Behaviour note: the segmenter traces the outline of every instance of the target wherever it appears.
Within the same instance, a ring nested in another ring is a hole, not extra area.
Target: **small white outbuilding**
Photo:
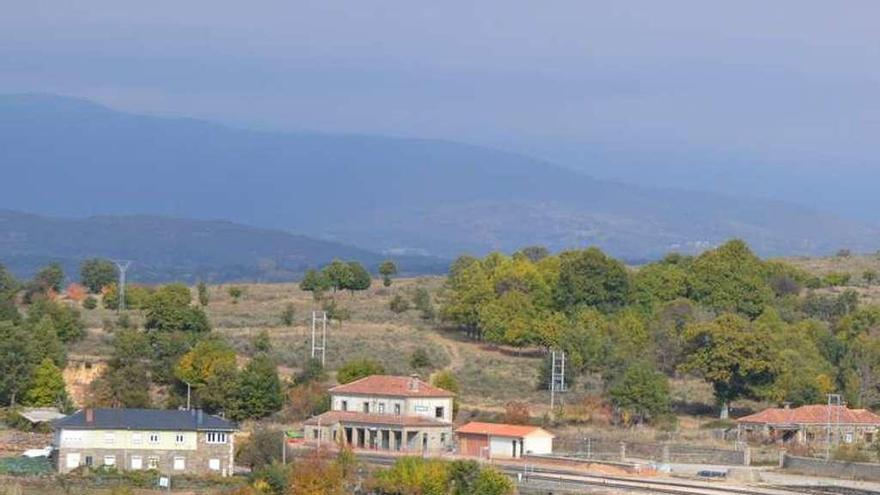
[[[470,422],[455,431],[458,444],[458,452],[463,455],[496,458],[519,458],[527,454],[539,455],[552,453],[552,446],[555,435],[539,427],[532,426],[475,422]]]

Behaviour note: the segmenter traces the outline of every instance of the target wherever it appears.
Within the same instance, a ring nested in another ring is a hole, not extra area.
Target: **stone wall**
[[[782,466],[785,470],[807,475],[870,481],[880,481],[880,464],[837,461],[814,458],[798,457],[784,454],[782,460]]]

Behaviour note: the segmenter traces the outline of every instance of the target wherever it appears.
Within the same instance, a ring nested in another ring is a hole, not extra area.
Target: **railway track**
[[[553,494],[553,488],[568,491],[589,488],[601,488],[673,495],[802,495],[807,494],[818,495],[815,491],[804,488],[795,489],[770,487],[724,486],[705,482],[687,482],[674,480],[658,479],[651,480],[617,476],[586,474],[575,471],[541,466],[530,466],[526,471],[522,465],[512,465],[501,463],[492,464],[502,472],[517,479],[522,474],[522,487],[546,490]],[[372,454],[359,453],[358,457],[373,465],[391,466],[397,458]]]

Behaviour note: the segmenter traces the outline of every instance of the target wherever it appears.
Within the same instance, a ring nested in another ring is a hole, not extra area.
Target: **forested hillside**
[[[141,215],[92,217],[83,219],[57,218],[0,210],[0,262],[21,277],[30,277],[41,267],[51,262],[59,262],[67,274],[75,274],[83,260],[96,257],[132,260],[133,264],[128,275],[130,281],[145,283],[180,281],[191,283],[201,280],[215,282],[242,280],[271,282],[297,280],[307,269],[320,267],[336,258],[359,260],[374,271],[387,256],[343,244],[318,240],[277,230],[255,228],[224,221],[208,221]],[[442,273],[449,265],[445,260],[414,255],[391,255],[405,274]]]
[[[416,252],[451,258],[465,251],[481,255],[493,250],[510,251],[536,242],[555,250],[595,245],[614,255],[631,261],[656,259],[671,250],[697,252],[732,237],[745,238],[761,255],[827,254],[844,247],[859,251],[875,251],[880,234],[875,227],[780,203],[684,191],[641,188],[596,180],[586,175],[522,155],[452,142],[356,135],[261,132],[231,128],[194,120],[151,117],[122,113],[82,100],[38,95],[0,96],[0,159],[4,166],[4,180],[0,182],[0,206],[49,215],[83,217],[98,214],[157,214],[189,218],[220,218],[258,227],[278,228],[324,239],[332,239],[375,251]]]
[[[695,257],[673,255],[631,271],[596,248],[551,255],[541,248],[524,249],[511,256],[492,254],[484,258],[461,257],[452,265],[441,315],[471,335],[496,343],[519,347],[538,346],[566,351],[572,372],[579,378],[599,375],[611,400],[638,421],[656,419],[669,411],[667,379],[683,375],[699,376],[711,384],[724,416],[731,401],[743,399],[800,404],[821,402],[827,393],[842,392],[850,405],[874,408],[880,406],[880,334],[880,307],[860,304],[859,294],[853,289],[830,292],[826,289],[850,283],[850,277],[813,275],[784,262],[760,260],[743,241],[732,241]],[[868,285],[877,278],[868,276]]]

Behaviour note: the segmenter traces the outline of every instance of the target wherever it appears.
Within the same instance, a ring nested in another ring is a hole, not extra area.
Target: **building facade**
[[[455,433],[458,446],[458,453],[462,455],[496,459],[520,458],[524,455],[546,455],[552,453],[554,435],[542,428],[533,426],[471,422],[457,429]]]
[[[409,377],[374,375],[328,390],[331,397],[331,410],[306,421],[304,427],[305,441],[343,443],[356,448],[418,453],[435,453],[450,449],[453,440],[452,435],[453,393],[434,387],[415,376]]]
[[[770,408],[755,414],[737,419],[737,434],[741,441],[756,441],[812,445],[825,444],[830,440],[836,444],[864,443],[869,444],[875,441],[880,430],[880,416],[864,409],[851,409],[842,405],[807,405],[795,408]]]
[[[58,472],[65,473],[83,466],[112,468],[120,470],[155,470],[164,474],[211,474],[223,476],[232,475],[234,470],[234,434],[237,428],[234,424],[221,418],[196,411],[141,409],[84,409],[56,422],[54,426],[53,454]]]

